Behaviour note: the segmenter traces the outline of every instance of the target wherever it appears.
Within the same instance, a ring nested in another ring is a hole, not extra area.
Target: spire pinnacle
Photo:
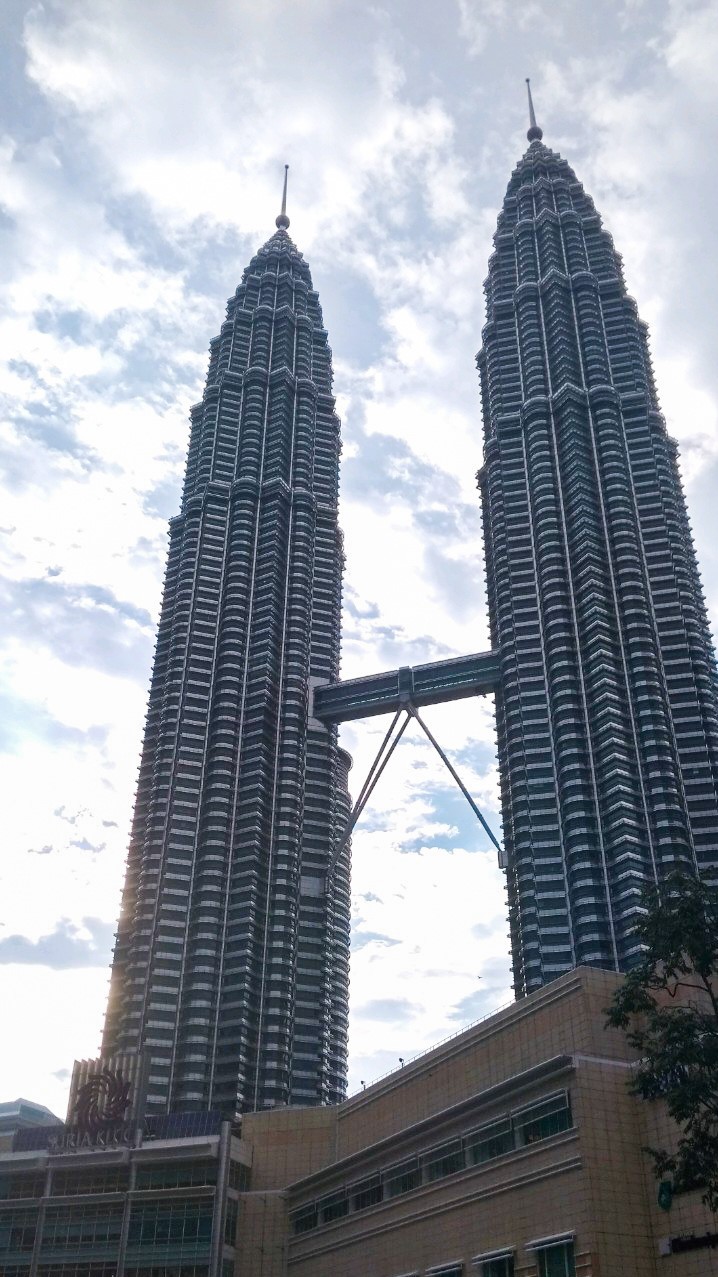
[[[281,212],[274,221],[278,229],[286,230],[290,226],[290,221],[286,213],[288,171],[289,165],[285,164],[284,182],[282,199]]]
[[[537,125],[530,85],[530,80],[527,76],[526,81],[528,98],[530,126],[526,136],[531,143],[534,140],[541,140],[543,136],[542,129]]]

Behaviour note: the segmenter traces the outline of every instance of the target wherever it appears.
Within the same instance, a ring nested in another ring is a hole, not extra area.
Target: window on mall
[[[474,1262],[480,1277],[514,1277],[514,1257],[512,1252],[499,1255],[494,1255]]]
[[[538,1250],[538,1277],[575,1277],[576,1270],[575,1263],[574,1244],[572,1239],[549,1245],[543,1246]]]
[[[42,1231],[41,1257],[47,1256],[53,1260],[64,1252],[71,1263],[77,1257],[71,1252],[80,1252],[86,1254],[91,1251],[99,1251],[98,1259],[104,1257],[101,1252],[115,1249],[119,1244],[122,1228],[123,1208],[121,1204],[106,1205],[102,1202],[61,1206],[48,1205]]]
[[[386,1196],[390,1198],[407,1192],[421,1185],[421,1169],[417,1158],[413,1158],[405,1162],[391,1167],[385,1172],[384,1179]]]
[[[293,1215],[292,1220],[294,1234],[300,1234],[312,1230],[318,1225],[318,1212],[316,1202],[312,1204],[297,1211]]]
[[[347,1214],[349,1205],[347,1195],[344,1189],[322,1200],[319,1204],[319,1209],[321,1222],[328,1223],[340,1218]]]
[[[8,1261],[30,1255],[33,1251],[38,1214],[37,1209],[16,1208],[12,1210],[6,1210],[0,1213],[0,1258]],[[0,1272],[4,1270],[0,1266]]]
[[[570,1107],[567,1092],[560,1092],[540,1102],[530,1105],[514,1114],[513,1119],[517,1146],[522,1147],[550,1137],[569,1128],[572,1123]]]
[[[355,1211],[361,1211],[439,1180],[459,1173],[549,1138],[572,1127],[572,1116],[568,1091],[561,1091],[535,1101],[485,1125],[390,1166],[382,1168],[366,1179],[339,1190],[318,1202],[301,1208],[291,1215],[294,1233],[304,1232]],[[486,1277],[510,1277],[513,1270],[512,1256],[499,1256],[495,1274],[488,1268]],[[555,1277],[549,1269],[546,1277]]]
[[[116,1277],[118,1263],[114,1260],[109,1262],[68,1262],[44,1264],[39,1265],[37,1271],[38,1277]],[[28,1271],[26,1267],[22,1272],[2,1269],[3,1277],[28,1277]],[[135,1277],[129,1270],[125,1270],[127,1277]],[[186,1277],[184,1271],[181,1277]]]
[[[135,1187],[139,1190],[160,1189],[172,1189],[191,1186],[207,1186],[216,1184],[217,1162],[213,1159],[205,1162],[163,1163],[137,1167]]]
[[[52,1171],[51,1195],[56,1196],[68,1196],[104,1192],[124,1192],[129,1186],[129,1174],[126,1167],[111,1167],[109,1168],[87,1168],[63,1171],[56,1169]]]
[[[150,1266],[152,1261],[156,1264],[203,1259],[210,1246],[212,1227],[213,1198],[209,1196],[190,1200],[139,1200],[133,1203],[130,1219],[128,1241],[128,1259],[145,1261]]]
[[[466,1147],[469,1165],[477,1165],[514,1150],[514,1135],[510,1117],[499,1121],[488,1124],[469,1134],[466,1140]]]
[[[175,1265],[169,1264],[159,1266],[125,1267],[125,1277],[209,1277],[209,1264],[184,1264],[179,1268]],[[110,1273],[109,1269],[106,1277],[116,1277],[116,1264]],[[86,1275],[78,1273],[77,1277],[95,1277],[94,1271]],[[51,1277],[67,1277],[64,1269],[62,1273],[52,1274]],[[228,1277],[228,1271],[223,1262],[222,1277]]]
[[[464,1169],[464,1155],[461,1139],[458,1138],[431,1150],[422,1158],[427,1180],[432,1181],[457,1172]]]
[[[41,1197],[44,1191],[45,1179],[45,1174],[25,1174],[0,1175],[0,1199],[16,1199]]]
[[[228,1197],[226,1205],[226,1213],[224,1235],[224,1240],[225,1244],[231,1247],[235,1247],[236,1243],[238,1214],[238,1204],[236,1200]]]
[[[350,1191],[351,1197],[351,1206],[353,1210],[363,1210],[382,1201],[383,1195],[383,1189],[379,1173],[378,1173],[352,1186]]]
[[[242,1163],[231,1161],[229,1168],[229,1187],[238,1191],[248,1191],[250,1183],[250,1168]]]

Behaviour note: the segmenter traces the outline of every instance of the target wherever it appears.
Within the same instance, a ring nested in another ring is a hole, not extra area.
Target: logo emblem
[[[81,1135],[95,1136],[102,1128],[121,1123],[124,1119],[130,1100],[130,1082],[124,1080],[121,1070],[114,1072],[108,1069],[104,1069],[92,1075],[86,1083],[79,1088],[75,1105],[75,1114],[78,1130]]]

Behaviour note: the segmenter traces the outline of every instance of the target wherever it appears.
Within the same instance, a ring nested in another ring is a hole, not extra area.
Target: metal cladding
[[[667,433],[655,391],[645,328],[625,288],[619,256],[590,199],[566,162],[542,143],[538,130],[511,178],[498,223],[486,286],[488,320],[479,357],[485,433],[484,462],[480,473],[492,644],[501,658],[496,703],[505,846],[516,992],[527,993],[579,963],[627,970],[638,957],[634,928],[643,882],[658,879],[676,865],[694,866],[709,879],[718,876],[718,712],[715,664],[673,441]]]
[[[349,853],[345,850],[328,895],[323,893],[326,866],[349,811],[348,758],[337,746],[336,729],[308,716],[310,688],[338,677],[343,552],[337,520],[339,429],[332,393],[331,355],[309,269],[282,225],[252,260],[229,306],[220,335],[212,341],[204,399],[191,412],[191,433],[181,512],[170,524],[170,547],[102,1054],[143,1050],[150,1059],[146,1111],[217,1109],[227,1114],[288,1103],[307,1105],[339,1101],[345,1093],[349,933]]]

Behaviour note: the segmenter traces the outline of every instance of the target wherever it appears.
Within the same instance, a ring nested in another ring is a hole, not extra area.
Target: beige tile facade
[[[677,1197],[670,1212],[660,1210],[651,1165],[642,1147],[672,1138],[664,1113],[629,1096],[630,1052],[622,1033],[605,1028],[605,1009],[620,976],[581,968],[461,1034],[334,1109],[281,1109],[244,1117],[243,1142],[252,1163],[250,1191],[241,1195],[236,1277],[419,1277],[443,1265],[481,1277],[480,1256],[503,1250],[513,1251],[515,1277],[539,1277],[539,1252],[532,1243],[563,1237],[572,1238],[576,1273],[583,1277],[718,1277],[718,1250],[700,1249],[661,1256],[660,1239],[718,1232],[718,1222],[701,1204],[698,1192]]]

